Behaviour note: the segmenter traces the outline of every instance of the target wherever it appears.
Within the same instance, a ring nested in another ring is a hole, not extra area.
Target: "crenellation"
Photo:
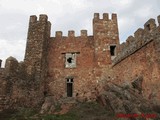
[[[121,44],[122,50],[125,50],[126,46],[126,42],[124,42]]]
[[[112,16],[112,20],[116,22],[117,22],[117,14],[113,13]]]
[[[99,20],[99,13],[94,13],[94,20]]]
[[[135,30],[134,36],[136,39],[141,38],[144,36],[144,31],[145,33],[144,29],[140,28],[136,31]]]
[[[55,33],[55,37],[62,37],[63,33],[62,31],[56,31]]]
[[[37,16],[36,15],[32,15],[31,17],[30,15],[30,20],[29,21],[30,23],[34,23],[37,22]]]
[[[112,15],[111,13],[111,18],[109,18],[109,13],[103,13],[103,18],[101,20],[100,17],[99,13],[94,13],[94,17],[93,21],[105,22],[106,21],[112,21],[117,22],[117,14],[113,13]]]
[[[131,44],[135,41],[135,37],[131,36],[129,36],[126,41],[130,44]]]
[[[144,30],[147,31],[151,31],[155,29],[156,27],[155,19],[152,18],[148,20],[144,25]]]
[[[87,30],[81,30],[81,37],[87,37]]]
[[[103,20],[109,20],[109,14],[107,13],[103,13]]]
[[[75,37],[75,31],[73,30],[69,30],[68,33],[68,37]]]
[[[123,49],[125,49],[133,43],[135,39],[133,36],[130,36],[126,39],[125,46]]]
[[[40,14],[39,17],[39,21],[42,22],[47,22],[48,20],[48,16],[45,14]]]
[[[140,28],[136,31],[135,30],[134,37],[132,36],[131,38],[131,36],[127,38],[126,43],[122,43],[120,46],[120,49],[117,57],[115,58],[113,63],[114,63],[115,66],[119,61],[121,61],[125,58],[137,51],[139,49],[146,45],[148,43],[152,41],[156,35],[159,35],[155,33],[159,32],[156,30],[159,28],[156,28],[155,19],[151,19],[153,18],[149,19],[146,23],[145,22],[144,29]],[[147,32],[150,31],[149,33]]]

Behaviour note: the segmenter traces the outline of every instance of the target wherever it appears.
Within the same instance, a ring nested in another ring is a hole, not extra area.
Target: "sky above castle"
[[[55,36],[55,31],[63,31],[63,35],[67,37],[68,30],[75,30],[76,36],[80,35],[80,29],[84,29],[88,30],[88,35],[92,35],[92,21],[94,13],[100,13],[101,18],[103,13],[117,13],[118,17],[119,34],[121,42],[125,41],[129,35],[133,35],[135,31],[139,28],[143,28],[144,23],[150,18],[154,18],[156,19],[159,14],[160,16],[160,0],[0,0],[0,53],[0,57],[3,61],[3,67],[6,57],[12,56],[16,58],[20,61],[23,61],[25,51],[26,43],[29,18],[30,14],[31,15],[47,14],[50,22],[52,23],[52,27],[51,36]]]

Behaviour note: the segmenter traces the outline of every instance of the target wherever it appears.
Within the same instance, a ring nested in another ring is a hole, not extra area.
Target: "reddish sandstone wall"
[[[94,39],[95,53],[97,64],[97,66],[101,67],[105,67],[106,65],[111,64],[112,60],[111,62],[110,47],[111,45],[115,45],[115,46],[119,45],[119,34],[118,30],[117,15],[115,14],[110,15],[112,16],[110,20],[109,17],[108,13],[104,13],[102,19],[100,19],[99,13],[95,13],[94,15],[93,24],[93,33]]]
[[[113,65],[114,77],[115,75],[117,79],[118,78],[115,82],[121,84],[125,82],[130,82],[135,78],[138,76],[143,76],[143,83],[142,85],[143,95],[148,98],[152,95],[160,100],[160,93],[159,95],[160,90],[159,85],[160,87],[160,57],[159,59],[160,51],[160,26],[156,27],[155,21],[154,19],[150,19],[144,26],[144,30],[142,29],[138,29],[135,33],[134,37],[129,37],[129,38],[126,43],[124,43],[118,48],[122,51],[120,52],[119,52],[117,57],[114,61]],[[151,28],[147,30],[146,26],[149,24]]]
[[[154,47],[154,43],[153,41],[148,44],[135,53],[131,55],[127,58],[122,61],[118,64],[113,67],[114,72],[117,77],[122,81],[119,82],[123,83],[125,81],[133,80],[136,76],[140,76],[142,75],[144,80],[143,85],[143,90],[146,96],[148,96],[151,91],[149,90],[155,90],[159,88],[160,84],[159,80],[160,78],[159,76],[160,74],[158,67],[158,65],[155,58],[157,57],[155,51]]]
[[[83,94],[87,93],[90,88],[94,87],[94,86],[96,82],[94,78],[94,73],[93,75],[94,69],[94,52],[93,37],[91,36],[89,37],[85,36],[75,37],[71,35],[68,36],[70,37],[63,37],[61,36],[53,38],[50,41],[48,61],[49,61],[49,78],[48,83],[50,94],[54,95],[59,98],[60,97],[65,97],[67,96],[66,91],[66,78],[71,77],[75,78],[74,79],[73,82],[74,82],[73,91],[74,95],[73,93],[74,98],[77,94],[77,98],[79,96],[83,96]],[[74,68],[65,68],[65,53],[71,53],[75,52],[78,53],[76,57],[76,67]]]
[[[85,98],[90,98],[93,90],[94,93],[94,91],[99,79],[100,79],[104,68],[109,66],[111,63],[110,45],[116,45],[116,47],[119,43],[118,31],[117,18],[116,14],[112,14],[112,18],[110,20],[107,13],[104,13],[102,19],[99,18],[99,14],[95,12],[93,20],[93,36],[88,36],[86,30],[82,30],[81,32],[81,36],[75,38],[74,31],[70,31],[69,30],[67,38],[63,36],[61,31],[56,32],[56,33],[55,37],[51,38],[49,42],[48,63],[49,68],[48,73],[48,81],[46,86],[47,86],[49,94],[54,95],[58,98],[61,97],[67,97],[67,87],[66,78],[71,77],[73,77],[74,80],[73,85],[73,97]],[[76,67],[74,68],[65,68],[65,54],[68,53],[78,53],[76,56]]]

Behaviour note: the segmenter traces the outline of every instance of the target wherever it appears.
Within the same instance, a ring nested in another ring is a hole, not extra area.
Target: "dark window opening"
[[[115,56],[115,50],[116,46],[110,46],[110,52],[111,56]]]
[[[72,59],[73,60],[70,56],[67,60],[68,63],[72,63]]]
[[[72,97],[73,95],[73,78],[69,78],[68,80],[67,78],[67,97]]]
[[[72,94],[73,88],[73,83],[67,83],[67,97],[72,97],[72,96],[73,92]]]
[[[149,23],[147,26],[146,26],[149,31],[151,30],[150,25]]]
[[[47,95],[47,91],[44,91],[43,93],[46,98]]]

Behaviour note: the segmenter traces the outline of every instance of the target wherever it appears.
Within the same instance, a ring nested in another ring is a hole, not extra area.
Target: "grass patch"
[[[78,120],[76,115],[72,114],[67,114],[69,113],[62,115],[46,115],[42,117],[42,120]]]
[[[3,120],[104,120],[108,119],[109,120],[113,120],[114,116],[110,111],[108,111],[103,107],[97,103],[95,102],[88,102],[84,103],[79,103],[74,106],[69,112],[63,115],[42,115],[38,114],[38,110],[36,110],[28,108],[21,108],[16,111],[12,112],[4,112],[2,115],[5,115],[6,113],[6,119],[0,117],[0,120],[2,119]],[[55,107],[57,107],[57,110],[59,110],[59,105]],[[1,116],[1,113],[0,115]]]

